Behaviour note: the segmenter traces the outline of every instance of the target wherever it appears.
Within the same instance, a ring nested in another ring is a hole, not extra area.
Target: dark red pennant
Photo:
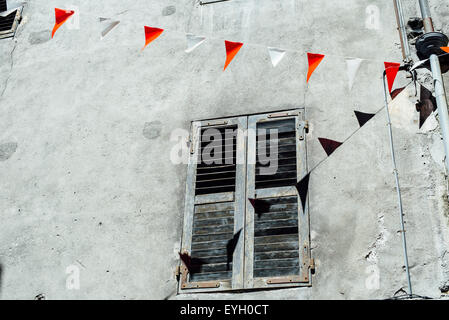
[[[436,102],[435,98],[432,94],[428,89],[421,85],[420,94],[420,100],[416,105],[416,110],[421,113],[420,114],[419,128],[421,128],[424,123],[429,116],[430,116],[432,112],[436,110]]]
[[[399,88],[394,90],[390,93],[390,95],[392,99],[392,100],[396,98],[405,88],[406,87],[401,87],[403,88]]]
[[[260,199],[256,199],[248,198],[248,199],[252,205],[256,213],[260,216],[264,213],[269,212],[271,205],[268,201]]]
[[[248,199],[253,207],[255,210],[256,208],[256,199],[250,198],[248,198]]]
[[[227,270],[231,269],[230,268],[230,264],[233,260],[233,254],[237,245],[242,229],[241,229],[235,234],[234,234],[233,238],[228,241],[226,246],[227,254]]]
[[[188,253],[179,253],[180,258],[188,270],[190,274],[200,273],[202,267],[205,263],[205,261],[201,259],[196,258],[192,258]]]
[[[305,210],[305,206],[308,192],[309,185],[309,181],[310,173],[309,173],[305,176],[295,185],[297,190],[300,197],[301,202],[303,211]]]
[[[180,258],[189,271],[190,271],[191,267],[191,260],[192,262],[191,258],[188,253],[180,253],[179,251],[179,254]]]
[[[361,127],[373,117],[375,116],[375,114],[365,113],[357,111],[354,111],[355,114],[357,118],[358,122],[360,126]]]
[[[318,138],[323,148],[328,156],[330,156],[338,147],[342,145],[342,143],[340,142],[324,138]]]

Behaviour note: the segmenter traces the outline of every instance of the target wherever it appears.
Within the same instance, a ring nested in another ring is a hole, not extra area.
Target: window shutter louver
[[[0,12],[7,11],[7,0],[0,0]]]
[[[187,291],[191,289],[195,292],[217,290],[228,290],[242,287],[243,279],[243,236],[242,232],[244,225],[244,199],[241,195],[245,193],[246,149],[246,139],[242,133],[246,128],[246,117],[227,119],[223,121],[206,121],[193,123],[193,144],[187,189],[184,233],[182,250],[190,255],[192,267],[181,283],[181,290]]]
[[[302,211],[298,194],[295,186],[300,177],[307,172],[304,134],[305,124],[300,111],[277,114],[259,115],[249,117],[248,128],[256,133],[248,136],[248,159],[254,158],[255,163],[249,163],[247,171],[247,198],[254,199],[252,204],[247,205],[245,247],[246,252],[245,267],[245,288],[277,287],[309,285],[309,227],[308,210]],[[261,170],[270,166],[265,163],[268,158],[276,163],[276,170],[266,173]],[[272,135],[270,130],[277,130]]]

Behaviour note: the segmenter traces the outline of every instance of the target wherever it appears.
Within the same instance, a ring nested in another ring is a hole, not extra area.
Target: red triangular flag
[[[227,67],[230,63],[241,48],[243,45],[243,43],[237,42],[233,42],[225,40],[225,44],[227,57],[223,71],[226,70]]]
[[[153,41],[158,37],[161,35],[164,30],[165,29],[156,28],[152,27],[144,26],[145,34],[145,44],[141,51],[143,51],[147,45]]]
[[[66,22],[67,19],[72,16],[75,12],[72,10],[65,10],[57,8],[55,8],[55,23],[54,27],[52,31],[52,38],[59,27]]]
[[[449,47],[441,47],[439,48],[448,53],[449,53]]]
[[[318,138],[323,148],[328,156],[330,156],[338,147],[342,145],[342,143],[340,142],[324,138]]]
[[[385,62],[384,61],[385,68],[388,84],[389,92],[391,93],[394,81],[399,70],[400,65],[399,63]]]
[[[309,63],[307,78],[307,82],[309,81],[310,77],[314,71],[318,66],[321,62],[325,56],[321,54],[307,53],[308,59],[308,65]]]

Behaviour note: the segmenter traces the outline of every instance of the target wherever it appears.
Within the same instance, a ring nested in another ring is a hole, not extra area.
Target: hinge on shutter
[[[182,267],[178,266],[175,268],[174,275],[176,280],[179,281],[181,272],[181,268]]]
[[[300,113],[298,111],[295,111],[291,112],[285,112],[270,114],[269,113],[268,118],[276,118],[285,117],[296,116]]]
[[[308,121],[300,121],[298,125],[299,133],[299,137],[298,135],[299,140],[304,140],[304,133],[308,133]]]
[[[198,137],[198,135],[197,133],[192,131],[192,133],[191,137],[189,141],[190,147],[190,154],[194,154],[195,152],[195,148]]]
[[[220,287],[221,283],[219,281],[215,281],[193,282],[189,282],[187,279],[189,271],[183,261],[181,266],[176,267],[175,272],[176,279],[181,281],[181,289],[191,289],[212,288],[216,288]]]
[[[309,282],[309,274],[310,274],[309,270],[310,270],[314,271],[315,269],[314,259],[310,257],[309,248],[306,242],[303,246],[302,251],[302,261],[301,274],[302,282]]]

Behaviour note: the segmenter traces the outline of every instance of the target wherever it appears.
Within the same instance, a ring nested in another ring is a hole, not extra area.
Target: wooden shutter
[[[244,236],[246,160],[246,138],[242,131],[247,129],[247,117],[239,117],[220,120],[193,122],[192,127],[191,152],[188,169],[186,193],[182,253],[188,255],[192,265],[190,272],[182,263],[181,270],[180,292],[220,291],[243,288]],[[204,163],[203,155],[210,142],[216,139],[209,138],[207,129],[215,129],[222,138],[219,143],[222,147],[221,163]],[[232,137],[225,136],[226,130],[236,130],[236,135]],[[232,153],[223,152],[232,145]]]
[[[305,127],[302,111],[294,111],[262,115],[249,116],[248,121],[248,155],[247,178],[247,198],[252,199],[253,203],[248,199],[246,210],[245,249],[245,288],[264,288],[310,285],[310,250],[308,209],[302,211],[298,194],[295,186],[296,182],[306,174]],[[268,175],[261,173],[260,169],[265,166],[261,163],[262,145],[267,145],[267,153],[276,158],[278,163],[276,171]],[[277,151],[271,155],[269,147],[273,143],[277,143]],[[270,129],[277,129],[277,137],[269,135]],[[264,141],[263,130],[268,130]]]
[[[18,9],[13,11],[7,15],[3,17],[0,16],[0,39],[4,38],[13,37],[18,26],[21,18],[22,8],[18,8]],[[1,2],[0,5],[1,7]],[[0,12],[2,11],[1,9]]]

